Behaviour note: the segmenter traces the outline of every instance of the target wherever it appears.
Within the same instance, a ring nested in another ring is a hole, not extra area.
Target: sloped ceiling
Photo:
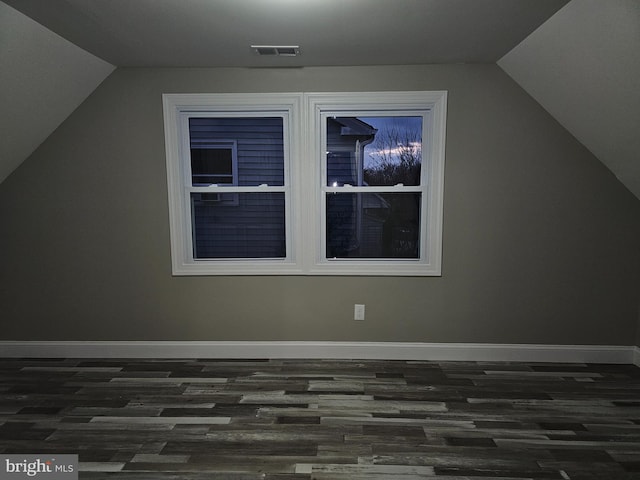
[[[640,136],[635,133],[640,125],[639,92],[632,86],[639,76],[640,4],[637,0],[509,0],[310,0],[301,3],[291,0],[135,0],[5,0],[0,2],[0,89],[6,114],[0,118],[3,140],[0,144],[0,182],[18,165],[64,120],[116,66],[284,66],[443,63],[497,63],[603,162],[640,198]],[[298,58],[266,58],[256,56],[248,46],[252,44],[300,44],[303,54]]]
[[[636,197],[640,198],[640,0],[573,0],[500,60],[498,64],[618,177]]]
[[[0,94],[2,113],[0,117],[0,183],[44,141],[75,108],[112,72],[115,67],[78,47],[0,1]]]

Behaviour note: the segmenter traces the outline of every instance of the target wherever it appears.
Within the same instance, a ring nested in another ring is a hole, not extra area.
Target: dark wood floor
[[[640,369],[631,365],[613,365],[382,361],[255,360],[237,361],[203,360],[144,360],[0,359],[0,454],[79,453],[81,479],[206,479],[210,480],[411,479],[558,479],[563,480],[640,479]]]

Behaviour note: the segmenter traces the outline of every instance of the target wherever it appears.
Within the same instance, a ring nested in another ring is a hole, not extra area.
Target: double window
[[[300,274],[387,275],[440,275],[446,92],[383,92],[379,93],[356,93],[164,95],[164,106],[173,272],[177,275]]]

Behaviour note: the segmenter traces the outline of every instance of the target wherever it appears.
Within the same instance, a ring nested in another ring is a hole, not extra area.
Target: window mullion
[[[288,186],[260,186],[250,187],[244,186],[240,187],[234,186],[210,186],[206,187],[186,187],[186,191],[194,193],[264,193],[275,192],[286,193],[290,190]]]
[[[410,192],[425,193],[425,186],[392,186],[386,187],[382,186],[344,187],[345,186],[339,187],[323,186],[322,191],[326,193],[397,193]]]

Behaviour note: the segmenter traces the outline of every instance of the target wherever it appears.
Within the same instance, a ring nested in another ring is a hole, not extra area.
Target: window
[[[164,100],[173,272],[178,275],[203,274],[257,274],[300,273],[299,258],[291,228],[296,222],[292,194],[292,156],[298,157],[297,144],[301,95],[255,95],[165,95]]]
[[[221,184],[228,185],[237,185],[237,152],[236,141],[228,141],[210,140],[204,145],[196,143],[190,127],[191,148],[190,153],[192,186],[208,186]]]
[[[174,274],[320,274],[357,275],[440,275],[446,92],[357,93],[164,95],[164,102],[173,268]]]
[[[326,132],[326,182],[324,192],[326,212],[324,217],[326,245],[326,258],[338,259],[351,258],[394,259],[407,258],[420,259],[420,215],[422,199],[421,178],[422,116],[385,116],[369,117],[359,116],[341,117],[323,114]],[[338,187],[368,187],[355,192],[350,188],[345,190]]]
[[[376,93],[329,93],[307,94],[308,129],[315,168],[316,207],[320,217],[314,220],[315,253],[310,272],[324,274],[378,275],[439,275],[441,270],[442,205],[444,171],[444,151],[446,100],[446,92],[380,92]]]

